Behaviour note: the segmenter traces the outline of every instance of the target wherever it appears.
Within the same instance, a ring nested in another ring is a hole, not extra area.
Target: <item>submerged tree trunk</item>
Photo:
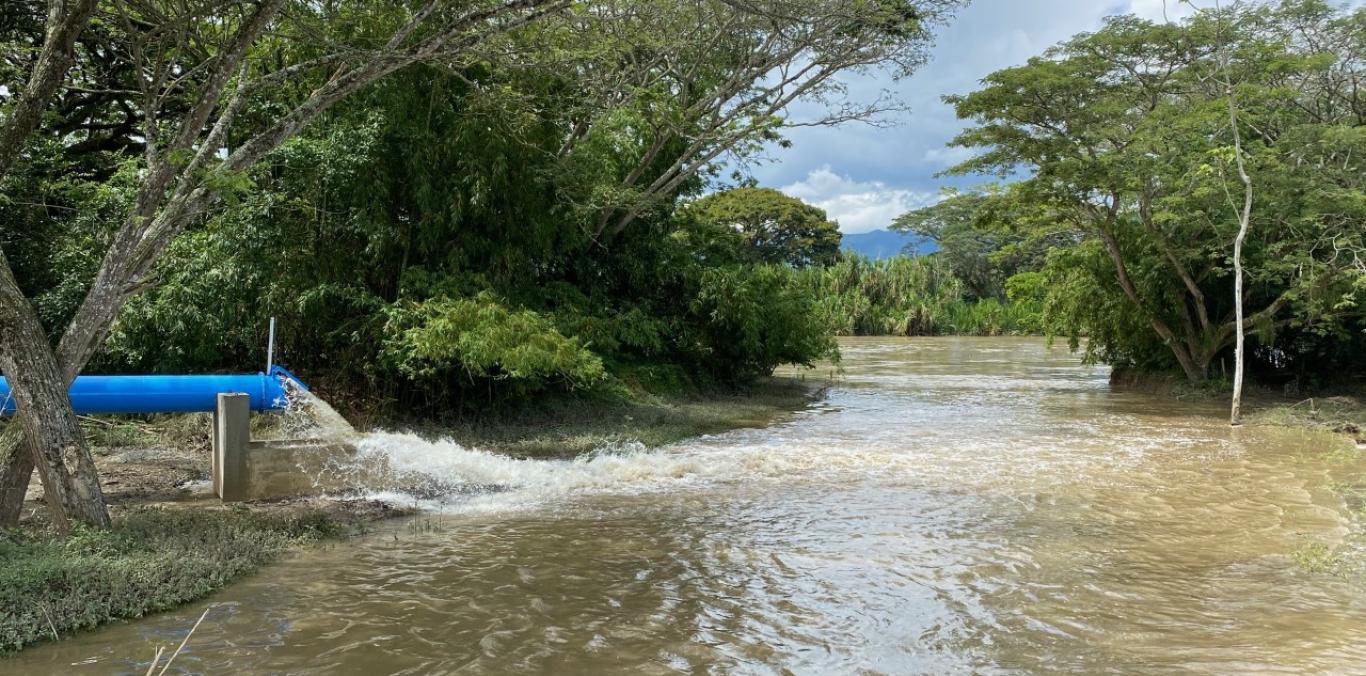
[[[1233,259],[1235,274],[1235,289],[1234,293],[1236,338],[1234,379],[1231,403],[1230,422],[1233,426],[1241,423],[1241,404],[1245,365],[1245,331],[1244,322],[1242,248],[1249,230],[1251,213],[1254,197],[1252,180],[1246,170],[1237,117],[1237,108],[1231,89],[1226,93],[1230,121],[1232,128],[1236,166],[1241,181],[1244,187],[1244,202],[1239,218],[1239,228],[1234,245]]]
[[[20,290],[6,262],[0,257],[0,366],[5,375],[17,408],[17,420],[24,435],[33,465],[37,466],[54,523],[62,530],[68,529],[72,519],[97,527],[109,527],[110,521],[93,461],[67,394],[67,379],[60,368],[54,351],[30,304]],[[26,488],[28,473],[21,476],[6,476],[5,483],[17,488],[21,482]]]

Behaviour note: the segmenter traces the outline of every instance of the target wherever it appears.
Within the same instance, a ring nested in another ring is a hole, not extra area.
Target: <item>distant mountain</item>
[[[937,247],[934,241],[917,235],[900,233],[883,230],[876,230],[864,233],[844,234],[841,246],[844,250],[856,252],[864,256],[875,259],[887,258],[902,254],[904,249],[907,254],[925,254],[937,251]]]

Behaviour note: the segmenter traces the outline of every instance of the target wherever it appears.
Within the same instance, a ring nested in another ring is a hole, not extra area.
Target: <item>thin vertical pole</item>
[[[269,321],[268,344],[266,366],[265,372],[269,374],[274,365],[274,352],[276,332],[276,317],[271,317]]]

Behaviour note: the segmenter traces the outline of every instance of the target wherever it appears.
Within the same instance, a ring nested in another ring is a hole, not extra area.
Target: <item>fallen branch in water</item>
[[[165,663],[157,674],[157,676],[164,676],[174,660],[181,652],[214,605],[209,605],[204,611],[177,648],[173,653],[169,655]],[[152,663],[150,664],[147,672],[147,676],[152,676],[153,672],[157,667],[164,652],[164,648],[158,647]]]

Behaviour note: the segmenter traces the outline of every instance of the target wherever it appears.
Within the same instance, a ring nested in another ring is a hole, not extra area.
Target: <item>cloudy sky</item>
[[[992,71],[1020,63],[1079,32],[1098,29],[1106,15],[1131,13],[1156,20],[1163,18],[1164,0],[974,0],[938,37],[931,62],[912,77],[889,87],[911,105],[912,112],[897,116],[897,126],[889,129],[850,124],[836,129],[799,128],[789,133],[795,147],[772,152],[772,161],[751,170],[761,185],[773,187],[823,208],[849,233],[883,228],[901,213],[932,202],[943,185],[970,186],[983,180],[934,178],[934,174],[964,157],[962,149],[948,149],[945,144],[963,127],[940,96],[972,91],[979,80]],[[869,101],[889,85],[886,81],[867,80],[852,82],[852,91],[866,93]],[[1192,11],[1176,0],[1167,0],[1166,14],[1172,21]]]

